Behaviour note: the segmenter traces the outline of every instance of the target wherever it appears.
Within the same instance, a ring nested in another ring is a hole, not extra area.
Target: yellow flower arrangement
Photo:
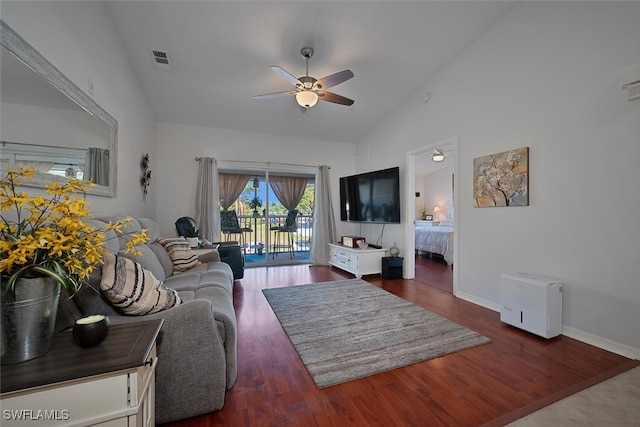
[[[88,187],[96,185],[86,181],[72,179],[64,183],[53,182],[46,187],[47,198],[40,195],[29,195],[25,192],[16,190],[22,179],[32,179],[35,174],[33,168],[22,168],[15,170],[9,167],[6,175],[0,182],[0,274],[2,281],[8,290],[13,290],[17,279],[49,276],[73,294],[99,265],[103,263],[102,257],[105,250],[105,231],[97,229],[85,223],[85,219],[91,219],[86,193]],[[148,239],[145,229],[141,233],[131,234],[127,244],[127,252],[135,252],[135,245],[145,243]],[[123,219],[106,225],[106,229],[121,234],[124,226],[131,219]],[[73,196],[82,193],[82,197]]]
[[[428,213],[428,209],[426,205],[421,205],[419,209],[422,216],[426,215]]]

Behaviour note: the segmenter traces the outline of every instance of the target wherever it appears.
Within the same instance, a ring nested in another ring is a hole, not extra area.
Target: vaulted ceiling
[[[344,1],[105,1],[105,7],[158,121],[241,130],[253,132],[351,142],[355,142],[415,91],[426,91],[425,83],[464,48],[504,15],[515,3],[500,1]],[[309,67],[310,75],[319,78],[346,69],[352,70],[356,77],[334,87],[331,91],[355,100],[355,104],[349,107],[323,102],[303,114],[292,96],[254,100],[253,95],[292,89],[291,85],[270,70],[270,65],[278,65],[297,77],[305,75],[305,62],[299,51],[306,45],[316,50]],[[172,67],[171,72],[155,68],[151,53],[153,49],[167,51]]]

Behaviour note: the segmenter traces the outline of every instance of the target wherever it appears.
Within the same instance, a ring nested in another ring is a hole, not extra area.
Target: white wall
[[[1,103],[2,137],[4,141],[45,145],[52,145],[57,147],[78,148],[86,150],[87,147],[95,147],[109,149],[111,145],[111,131],[109,127],[83,110],[74,110],[7,103]]]
[[[174,222],[181,216],[195,217],[195,196],[197,173],[197,163],[194,157],[215,157],[219,162],[226,161],[267,162],[316,166],[325,164],[331,167],[330,174],[333,182],[332,195],[334,210],[339,221],[339,196],[338,177],[353,174],[355,165],[354,144],[323,140],[294,138],[221,129],[159,122],[156,129],[157,141],[156,185],[160,188],[157,200],[157,218],[161,231],[165,235],[175,235]],[[347,234],[344,224],[338,221],[338,234]]]
[[[455,211],[459,237],[458,295],[497,310],[499,306],[499,273],[525,271],[559,278],[564,281],[564,333],[623,354],[640,357],[640,122],[640,101],[629,102],[619,84],[622,71],[640,65],[640,2],[521,2],[504,18],[473,43],[435,77],[357,144],[357,171],[405,164],[405,152],[454,136],[459,136],[459,174],[456,178],[459,195]],[[530,147],[530,207],[499,208],[473,208],[472,163],[476,157],[526,146]],[[387,240],[405,244],[404,227],[387,227]],[[423,105],[421,98],[426,89],[433,93],[430,102]]]
[[[154,144],[155,128],[150,108],[143,95],[121,47],[121,43],[106,16],[100,2],[21,2],[3,1],[0,12],[3,20],[81,89],[88,93],[88,81],[92,79],[95,89],[94,100],[118,121],[118,179],[117,198],[89,196],[92,210],[96,216],[125,213],[137,216],[155,216],[155,188],[153,180],[147,202],[143,204],[139,181],[141,173],[139,163],[144,153],[150,153],[153,167],[155,152]]]
[[[437,219],[434,214],[434,220],[441,220],[446,219],[447,215],[454,216],[453,202],[452,183],[453,167],[449,166],[445,168],[424,176],[422,178],[424,181],[424,202],[429,209],[429,213],[433,214],[434,207],[438,206],[440,209]]]

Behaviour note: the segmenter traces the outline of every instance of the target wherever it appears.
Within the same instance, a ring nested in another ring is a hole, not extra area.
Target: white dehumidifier
[[[523,273],[509,274],[503,273],[500,280],[501,309],[500,320],[506,323],[543,337],[550,338],[560,335],[562,331],[562,282],[557,280]]]

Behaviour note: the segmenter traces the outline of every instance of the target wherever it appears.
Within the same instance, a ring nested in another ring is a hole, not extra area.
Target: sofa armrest
[[[235,242],[224,242],[217,246],[221,261],[227,263],[232,268],[234,280],[242,279],[244,276],[244,257],[240,245]]]
[[[139,317],[121,316],[110,317],[110,322],[115,324],[162,318],[164,322],[157,341],[158,364],[156,374],[156,423],[161,424],[218,410],[223,407],[226,387],[226,371],[225,350],[215,322],[213,309],[210,301],[202,299],[186,302],[168,310],[153,314]],[[193,390],[204,390],[208,392],[198,393],[199,399],[193,399]]]
[[[219,262],[221,261],[219,252],[216,250],[212,250],[210,251],[197,256],[198,258],[201,262],[205,263],[212,262]]]

